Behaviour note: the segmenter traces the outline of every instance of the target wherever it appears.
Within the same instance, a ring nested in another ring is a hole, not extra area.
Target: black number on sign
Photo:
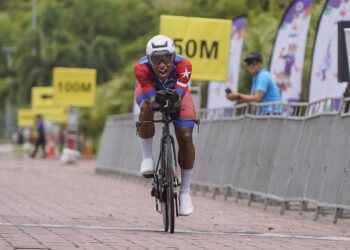
[[[217,59],[218,52],[219,48],[219,42],[214,40],[212,44],[208,44],[207,41],[203,40],[198,43],[193,39],[189,39],[186,43],[184,47],[185,48],[184,50],[182,45],[183,39],[176,38],[175,40],[174,38],[174,44],[177,49],[177,53],[189,57],[195,57],[197,53],[197,44],[199,48],[200,46],[200,53],[199,57],[202,58],[208,58],[208,59],[212,58]]]
[[[216,59],[217,58],[218,46],[218,42],[216,41],[214,41],[209,51],[208,50],[207,44],[206,41],[202,41],[201,44],[201,52],[200,56],[202,59],[203,55],[203,50],[205,49],[207,59],[208,58],[210,58],[213,51],[214,50],[215,50],[215,54],[214,58]]]
[[[178,50],[178,54],[182,54],[182,49],[181,45],[177,44],[180,42],[182,42],[182,39],[174,39],[174,44],[177,49],[178,47],[179,52]]]
[[[197,45],[195,41],[196,40],[191,40],[193,39],[189,40],[188,40],[186,44],[186,55],[189,57],[194,57],[196,54]],[[191,51],[192,49],[192,53],[190,53]]]
[[[68,81],[64,84],[61,82],[58,83],[59,91],[74,92],[89,92],[91,89],[91,83],[79,82],[72,82]]]

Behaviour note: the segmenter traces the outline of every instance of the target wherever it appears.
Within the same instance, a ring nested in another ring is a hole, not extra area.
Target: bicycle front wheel
[[[172,152],[173,154],[172,145],[170,139],[171,138],[167,138],[166,146],[166,150],[165,150],[167,157],[166,155],[167,160],[166,163],[165,174],[166,180],[168,184],[166,193],[167,195],[166,199],[167,203],[167,211],[169,226],[169,231],[170,233],[174,233],[175,225],[175,211],[174,184],[174,178],[173,169]]]
[[[166,174],[167,164],[167,145],[165,142],[163,145],[161,159],[161,187],[162,185],[161,191],[162,189],[161,196],[161,207],[163,222],[163,227],[165,232],[167,232],[169,227],[168,205],[167,200],[167,189],[168,191],[167,185],[163,185],[167,180]]]

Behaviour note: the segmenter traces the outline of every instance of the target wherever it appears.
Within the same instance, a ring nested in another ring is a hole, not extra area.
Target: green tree
[[[293,0],[218,0],[214,1],[198,0],[90,0],[37,0],[38,5],[37,18],[37,27],[34,31],[31,24],[32,18],[32,2],[27,0],[17,0],[15,1],[0,1],[0,46],[16,46],[16,51],[13,55],[13,71],[8,71],[6,67],[6,58],[3,52],[0,57],[0,107],[9,97],[16,106],[29,107],[30,103],[31,90],[32,86],[50,86],[52,82],[52,68],[57,67],[71,67],[94,68],[98,70],[98,82],[96,106],[90,109],[83,109],[81,113],[81,129],[97,138],[108,115],[128,112],[132,111],[135,82],[133,71],[134,64],[145,54],[145,45],[150,38],[159,33],[160,14],[215,18],[233,19],[243,14],[247,15],[247,23],[243,46],[242,59],[251,51],[258,51],[263,54],[266,67],[269,63],[274,39],[282,16]],[[305,56],[303,79],[302,100],[307,100],[308,82],[313,45],[317,23],[325,0],[314,0],[311,20]],[[251,76],[242,61],[239,82],[239,89],[243,92],[250,92]],[[11,87],[7,89],[5,77],[12,75]],[[205,82],[202,86],[205,94],[208,83]]]

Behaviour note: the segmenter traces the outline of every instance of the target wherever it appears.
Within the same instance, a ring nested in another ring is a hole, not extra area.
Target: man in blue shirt
[[[263,59],[260,53],[255,52],[251,52],[244,60],[247,64],[248,71],[253,75],[252,85],[250,94],[243,94],[236,92],[227,93],[226,96],[229,100],[235,100],[239,103],[246,102],[279,102],[281,101],[279,89],[275,83],[272,79],[269,72],[264,68]],[[259,114],[267,114],[271,113],[272,106],[265,106],[260,108]],[[276,105],[273,112],[276,113],[280,113],[280,106]]]

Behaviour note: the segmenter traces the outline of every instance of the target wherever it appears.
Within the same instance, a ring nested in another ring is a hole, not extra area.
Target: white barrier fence
[[[279,201],[282,205],[281,214],[290,201],[300,201],[300,205],[310,201],[317,205],[315,219],[317,219],[320,208],[332,208],[334,212],[334,224],[344,210],[350,209],[350,153],[350,98],[325,98],[311,103],[271,103],[267,104],[253,103],[238,105],[232,108],[199,111],[197,117],[201,119],[199,135],[195,128],[193,134],[196,151],[196,159],[193,176],[193,185],[235,191],[236,201],[243,194],[247,194],[250,200],[255,196],[261,197],[265,202],[265,209],[270,200]],[[132,113],[108,117],[104,130],[97,162],[96,171],[110,171],[138,175],[141,158],[141,154]],[[158,155],[161,130],[158,126],[153,142],[154,156]],[[266,106],[275,106],[279,105],[280,113],[265,114]]]

